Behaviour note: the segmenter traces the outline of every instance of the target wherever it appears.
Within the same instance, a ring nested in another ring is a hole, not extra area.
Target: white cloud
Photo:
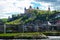
[[[38,4],[41,11],[42,10],[48,10],[48,8],[50,5],[51,11],[55,9],[51,6],[51,3],[41,2],[37,2],[35,1],[31,3],[35,4],[33,3]],[[34,4],[33,6],[35,6]],[[39,4],[40,4],[41,5],[39,5]]]
[[[51,4],[50,3],[40,2],[41,6],[40,8],[43,10],[48,10],[49,5],[52,11]]]
[[[0,0],[0,18],[7,18],[7,17],[12,15],[13,13],[11,12],[23,13],[24,11],[24,7],[29,8],[30,5],[35,6],[30,3],[32,2],[36,2],[33,0]],[[40,8],[43,9],[45,9],[46,10],[48,6],[48,5],[52,5],[50,3],[38,2],[41,4]],[[51,7],[52,9],[54,8],[52,7]],[[9,15],[7,15],[8,12]]]
[[[24,9],[24,7],[28,7],[27,8],[32,4],[29,3],[33,0],[0,0],[0,15],[2,12],[2,15],[1,14],[0,18],[5,18],[6,16],[6,18],[10,15],[11,17],[12,13],[12,12],[14,12],[23,13]],[[11,14],[7,15],[6,13],[11,13]],[[5,16],[2,16],[3,14]]]

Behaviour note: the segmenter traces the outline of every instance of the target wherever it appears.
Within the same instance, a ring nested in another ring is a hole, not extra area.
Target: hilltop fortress
[[[35,10],[38,10],[39,13],[41,10],[40,11],[38,6],[36,9],[31,8],[33,7],[31,6],[30,5],[28,9],[27,10],[25,6],[24,11],[26,13],[31,13]],[[50,11],[50,7],[48,7],[48,11]]]

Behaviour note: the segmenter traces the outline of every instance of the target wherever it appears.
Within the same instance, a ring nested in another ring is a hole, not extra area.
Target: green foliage
[[[38,32],[34,32],[32,33],[7,33],[3,34],[5,33],[0,34],[0,36],[1,36],[5,37],[3,36],[7,37],[5,36],[11,37],[9,36],[19,37],[17,36],[23,37],[21,36],[25,37],[23,36],[28,37],[33,37],[35,35],[45,35],[43,34]]]
[[[42,21],[47,21],[56,19],[54,18],[55,16],[55,14],[59,13],[56,11],[51,11],[39,10],[33,10],[32,13],[29,13],[33,16],[29,17],[27,17],[29,16],[25,14],[21,17],[20,18],[10,22],[6,22],[6,24],[16,24],[14,25],[19,24],[25,24],[30,22],[34,20],[38,20],[38,19]],[[21,16],[22,15],[18,15],[17,17]],[[15,17],[13,14],[12,17]],[[60,19],[60,18],[59,17],[59,19]]]
[[[20,19],[21,21],[22,17],[20,18],[15,20],[11,22],[6,22],[6,24],[16,24],[14,25],[19,24],[20,24]]]
[[[2,22],[6,23],[8,19],[7,18],[3,18],[2,20],[1,18]]]

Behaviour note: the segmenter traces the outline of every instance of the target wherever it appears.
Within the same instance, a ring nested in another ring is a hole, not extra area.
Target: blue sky
[[[12,14],[15,14],[24,13],[24,8],[26,7],[28,9],[30,5],[34,8],[36,8],[38,6],[40,10],[47,10],[48,6],[52,4],[49,2],[49,3],[41,1],[41,2],[38,0],[39,1],[35,0],[0,0],[0,18],[8,18],[9,15],[11,17]],[[52,6],[51,9],[52,10],[54,10]]]

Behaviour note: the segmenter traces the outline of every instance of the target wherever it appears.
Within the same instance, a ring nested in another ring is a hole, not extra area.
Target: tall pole
[[[38,23],[37,25],[37,33],[38,31]]]
[[[6,24],[4,24],[4,33],[6,33]]]
[[[37,27],[37,33],[38,31],[38,25]]]
[[[23,26],[23,34],[24,32],[24,24]]]
[[[23,24],[23,29],[22,36],[25,36],[23,35],[24,31],[24,26]]]

